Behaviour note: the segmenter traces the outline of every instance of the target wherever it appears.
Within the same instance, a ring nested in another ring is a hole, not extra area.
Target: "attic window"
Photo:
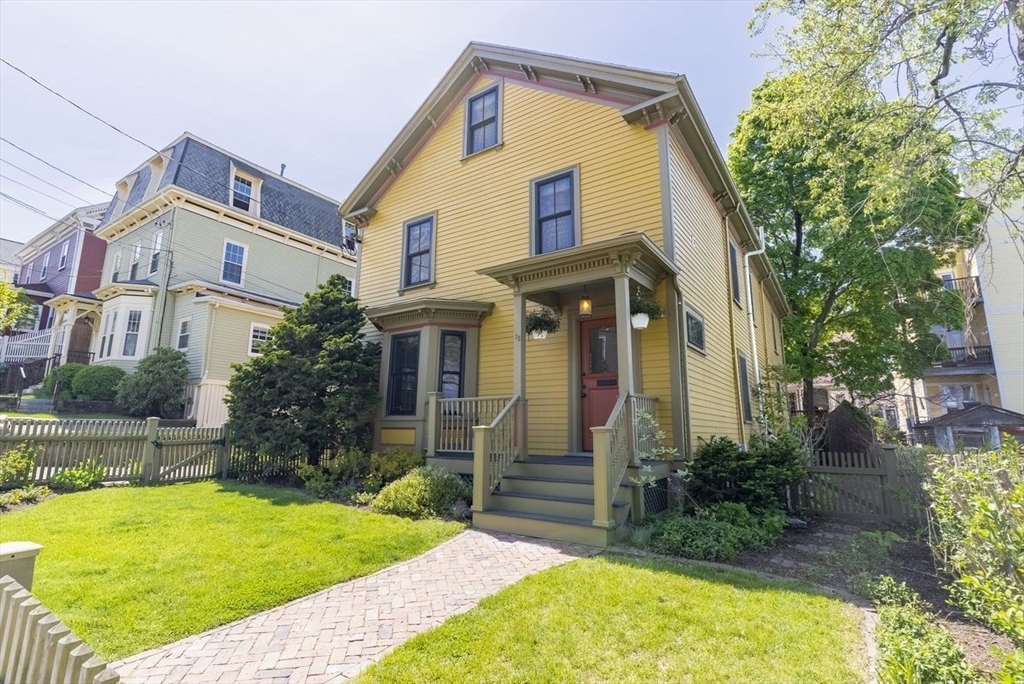
[[[501,122],[501,89],[499,84],[479,94],[471,96],[466,102],[465,129],[465,146],[464,155],[468,156],[496,146],[501,142],[500,136]]]
[[[260,189],[261,183],[259,178],[250,175],[236,169],[232,166],[231,196],[229,202],[231,207],[259,217],[260,197]]]

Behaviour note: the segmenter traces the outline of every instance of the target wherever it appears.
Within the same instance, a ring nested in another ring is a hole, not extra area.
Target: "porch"
[[[473,397],[446,396],[443,373],[437,391],[427,393],[424,443],[429,463],[473,477],[473,526],[604,547],[625,528],[626,521],[643,517],[647,490],[630,482],[648,465],[655,480],[666,481],[672,464],[655,459],[659,430],[664,430],[681,449],[684,445],[678,372],[678,337],[678,300],[672,279],[678,271],[645,233],[629,233],[612,239],[524,259],[479,271],[511,290],[511,312],[489,318],[486,326],[512,342],[511,394]],[[631,326],[631,294],[639,290],[653,298],[658,291],[666,321],[644,332]],[[556,311],[565,334],[530,342],[525,328],[529,309],[540,305]],[[507,369],[480,367],[479,374],[507,375]],[[647,377],[658,391],[644,392],[643,378]],[[531,440],[531,426],[544,433]],[[535,406],[527,395],[528,375]],[[513,329],[494,330],[499,321]]]

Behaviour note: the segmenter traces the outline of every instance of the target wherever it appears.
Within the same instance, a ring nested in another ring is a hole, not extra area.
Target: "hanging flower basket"
[[[560,327],[560,319],[553,310],[546,308],[529,311],[526,316],[526,331],[536,340],[546,339],[547,335],[558,331]]]
[[[652,320],[660,320],[664,315],[663,310],[656,300],[651,292],[644,290],[638,286],[630,301],[631,320],[632,326],[636,329],[646,329]]]

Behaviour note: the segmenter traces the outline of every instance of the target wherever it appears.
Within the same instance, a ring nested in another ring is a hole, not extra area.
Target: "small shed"
[[[915,426],[915,435],[919,443],[931,444],[948,451],[953,451],[959,446],[968,448],[1001,447],[1003,434],[1008,434],[1020,439],[1024,438],[1024,414],[986,404],[977,404],[967,408],[950,411],[944,415]]]

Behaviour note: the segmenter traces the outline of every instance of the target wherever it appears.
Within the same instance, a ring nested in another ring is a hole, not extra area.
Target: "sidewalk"
[[[293,602],[112,664],[125,684],[229,684],[258,681],[270,684],[317,684],[343,682],[382,657],[389,650],[417,634],[437,626],[447,618],[471,609],[482,599],[530,574],[599,552],[593,548],[470,529],[422,555],[369,576],[342,583]]]

